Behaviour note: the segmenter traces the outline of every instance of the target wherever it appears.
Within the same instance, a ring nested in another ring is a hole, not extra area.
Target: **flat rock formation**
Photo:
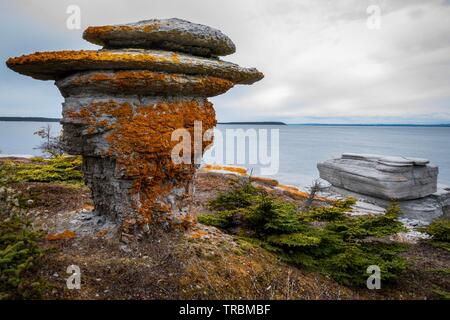
[[[154,19],[131,24],[115,26],[89,27],[84,34],[84,39],[106,47],[97,51],[75,51],[41,52],[8,59],[7,66],[16,72],[42,80],[54,80],[65,100],[63,104],[63,139],[68,153],[82,155],[84,178],[91,190],[96,212],[113,220],[119,225],[120,237],[124,242],[149,234],[154,226],[165,229],[187,229],[196,221],[191,212],[193,187],[192,180],[199,160],[210,141],[203,141],[204,133],[216,125],[215,111],[207,98],[224,93],[236,84],[251,84],[263,78],[263,74],[254,68],[243,68],[235,64],[219,60],[216,56],[234,53],[235,47],[231,40],[219,31],[209,27],[178,19],[158,20]],[[185,129],[192,139],[187,142],[192,151],[188,162],[176,163],[172,160],[172,152],[180,140],[172,141],[172,133],[178,129]],[[200,137],[200,143],[194,141],[194,136]]]
[[[332,185],[336,187],[366,195],[387,200],[411,200],[425,197],[434,193],[437,191],[437,183],[438,167],[430,164],[426,159],[387,156],[364,154],[354,154],[349,153],[343,154],[341,158],[333,159],[318,163],[317,165],[321,178],[327,181]]]
[[[96,26],[87,28],[83,34],[83,38],[92,43],[106,47],[159,49],[173,51],[178,51],[200,56],[222,56],[234,53],[236,49],[234,44],[231,39],[218,30],[204,25],[192,23],[181,19],[174,18],[170,19],[154,19],[146,20],[135,23],[107,26]]]

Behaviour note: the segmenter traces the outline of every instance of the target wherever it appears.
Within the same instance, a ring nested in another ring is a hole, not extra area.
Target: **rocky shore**
[[[0,205],[3,209],[6,201],[18,201],[18,210],[24,212],[36,230],[42,230],[44,236],[39,245],[52,250],[35,262],[37,269],[24,274],[25,279],[45,281],[52,290],[45,290],[43,298],[52,299],[257,299],[430,299],[442,297],[434,291],[437,286],[449,290],[448,277],[438,271],[445,270],[450,262],[450,253],[421,241],[410,243],[407,251],[401,254],[410,264],[396,284],[376,290],[345,286],[316,271],[282,262],[275,253],[268,251],[246,236],[226,232],[218,228],[198,223],[186,233],[161,233],[151,241],[120,243],[109,231],[115,227],[95,213],[89,189],[81,183],[75,169],[70,175],[66,164],[64,173],[57,170],[48,176],[35,176],[42,165],[43,172],[56,169],[46,168],[47,163],[29,159],[0,159],[0,177],[3,182],[6,172],[13,178],[15,173],[17,178],[0,191]],[[208,204],[220,194],[230,192],[236,183],[245,183],[249,178],[244,168],[208,166],[196,174],[192,212],[197,215],[211,211]],[[272,179],[251,177],[252,184],[280,201],[303,207],[309,194],[290,186],[285,186]],[[74,263],[80,266],[82,273],[82,290],[66,290],[66,267]],[[316,207],[329,207],[335,199],[317,197],[312,204]],[[34,182],[29,180],[48,180],[48,182]],[[9,193],[8,200],[4,196],[3,191]],[[396,241],[405,241],[398,237]]]

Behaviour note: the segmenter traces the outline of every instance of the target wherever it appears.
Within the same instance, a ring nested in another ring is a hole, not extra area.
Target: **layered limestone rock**
[[[389,206],[392,200],[397,200],[402,212],[402,221],[408,224],[415,225],[429,224],[434,219],[444,216],[450,216],[450,187],[437,184],[438,167],[431,165],[427,159],[407,157],[400,157],[365,154],[344,153],[340,158],[325,161],[317,164],[321,178],[328,181],[331,185],[328,190],[332,195],[349,196],[356,198],[358,202],[356,210],[364,214],[380,214]]]
[[[437,183],[438,167],[430,164],[428,160],[424,159],[400,157],[360,154],[343,154],[341,158],[328,160],[317,165],[321,178],[328,181],[334,186],[362,194],[383,199],[408,200],[422,198],[437,192]]]
[[[19,73],[43,80],[54,80],[65,100],[63,104],[63,138],[68,154],[83,155],[83,170],[86,183],[91,189],[96,211],[111,218],[119,225],[123,239],[145,234],[153,226],[164,226],[168,228],[188,228],[194,220],[189,209],[192,193],[192,179],[196,168],[194,151],[190,156],[191,162],[178,164],[172,161],[172,149],[181,141],[172,141],[172,133],[178,129],[185,129],[191,136],[191,151],[199,146],[201,155],[211,141],[200,141],[200,146],[194,141],[193,136],[202,138],[205,132],[216,125],[215,113],[212,105],[206,98],[224,93],[236,84],[251,84],[263,78],[263,74],[252,68],[242,68],[235,64],[220,60],[215,56],[233,53],[235,48],[231,40],[219,31],[208,27],[177,19],[149,20],[131,24],[115,26],[91,27],[84,32],[84,39],[106,47],[98,51],[75,51],[41,52],[8,59],[7,66]]]
[[[150,48],[157,48],[165,50],[185,52],[195,55],[206,56],[221,56],[231,54],[235,52],[235,46],[231,39],[218,30],[212,28],[204,25],[192,23],[188,21],[175,18],[170,19],[152,19],[129,24],[109,26],[100,26],[87,28],[83,35],[84,39],[90,42],[107,47]]]

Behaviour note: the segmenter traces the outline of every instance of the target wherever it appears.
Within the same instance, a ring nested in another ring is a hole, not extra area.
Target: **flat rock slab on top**
[[[231,39],[218,30],[204,25],[192,23],[188,21],[180,19],[173,18],[171,19],[156,19],[146,20],[135,23],[116,25],[90,27],[86,29],[83,35],[84,39],[92,43],[112,48],[132,48],[159,49],[184,52],[196,55],[205,56],[217,55],[220,56],[231,54],[235,52],[235,46]]]
[[[394,166],[411,166],[416,165],[420,166],[429,164],[431,162],[427,159],[412,157],[390,156],[371,154],[366,154],[346,153],[342,154],[342,159],[348,159],[359,160],[372,161],[387,165]]]
[[[6,63],[9,68],[19,73],[41,80],[58,80],[79,71],[100,70],[145,70],[192,75],[202,75],[215,77],[231,81],[236,84],[251,84],[262,79],[265,75],[253,68],[243,68],[230,62],[178,53],[155,50],[133,50],[109,50],[91,51],[87,50],[73,51],[39,52],[32,54],[8,59]]]

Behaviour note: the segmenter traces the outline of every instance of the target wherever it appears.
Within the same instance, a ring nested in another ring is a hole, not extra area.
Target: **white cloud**
[[[70,4],[78,4],[82,8],[82,26],[127,22],[156,17],[178,17],[217,27],[233,39],[237,47],[237,54],[222,59],[246,66],[255,66],[265,74],[265,79],[250,87],[233,89],[225,95],[213,99],[220,121],[247,120],[283,120],[291,122],[303,122],[313,118],[342,122],[350,121],[369,122],[387,119],[391,122],[416,121],[450,122],[450,6],[444,1],[371,0],[327,1],[252,0],[238,1],[166,1],[162,0],[110,1],[22,0],[8,6],[8,16],[0,24],[10,24],[13,20],[28,18],[27,23],[48,30],[47,39],[50,50],[67,44],[69,38],[71,48],[91,46],[81,40],[81,31],[74,32],[65,29],[65,8]],[[377,31],[366,28],[367,8],[371,3],[381,6],[381,29]],[[23,43],[30,39],[22,30],[7,43]],[[32,81],[22,82],[24,91],[33,86]],[[59,105],[54,108],[56,115],[60,114]],[[2,97],[0,104],[1,109],[5,101]],[[47,43],[38,43],[40,49]],[[65,39],[59,45],[58,39]]]

